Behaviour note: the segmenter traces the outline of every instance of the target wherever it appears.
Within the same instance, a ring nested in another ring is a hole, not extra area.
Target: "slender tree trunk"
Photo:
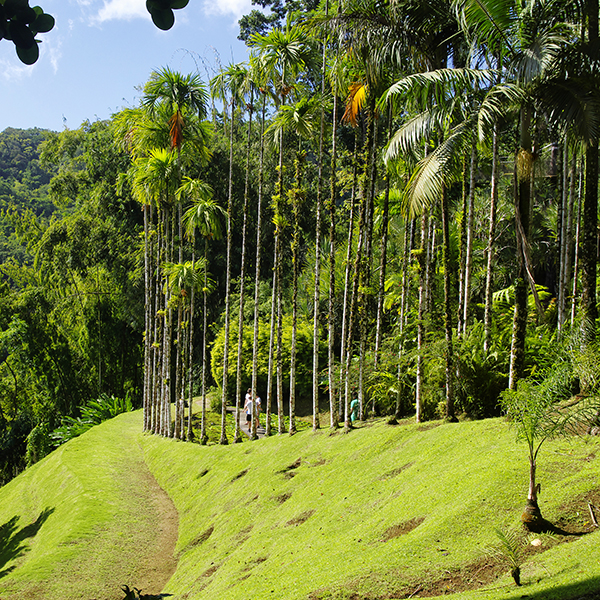
[[[232,216],[233,192],[232,188],[233,178],[233,157],[234,123],[235,103],[232,99],[232,105],[230,125],[230,139],[228,195],[227,220],[226,270],[225,309],[224,338],[223,374],[222,385],[221,414],[221,425],[220,444],[225,445],[229,442],[226,432],[226,423],[228,387],[229,353],[230,325],[230,303],[231,281],[231,255],[232,233]],[[236,397],[236,406],[239,406],[239,399]]]
[[[276,262],[275,267],[276,275],[275,279],[276,285],[277,311],[276,344],[276,378],[277,400],[279,421],[278,425],[279,429],[277,433],[282,434],[284,429],[283,418],[283,368],[282,345],[283,313],[282,282],[282,256],[283,252],[281,239],[282,235],[283,221],[281,211],[283,199],[283,157],[284,147],[282,130],[281,135],[279,151],[279,164],[278,181],[274,205],[274,217],[276,222],[275,229],[275,254]]]
[[[559,270],[557,286],[557,327],[558,335],[562,337],[562,332],[565,318],[566,296],[565,268],[566,246],[566,229],[568,193],[568,150],[567,135],[563,141],[562,164],[562,174],[561,197],[557,207],[557,227],[558,249],[558,264]]]
[[[462,158],[462,207],[461,211],[462,215],[460,230],[459,261],[459,278],[458,301],[457,332],[459,338],[463,333],[463,309],[465,285],[466,252],[467,242],[468,199],[467,188],[466,159],[464,155]]]
[[[444,285],[444,313],[445,336],[446,346],[445,350],[446,376],[446,420],[453,422],[457,422],[454,405],[453,364],[452,314],[451,303],[451,276],[450,253],[450,243],[448,195],[445,185],[442,190],[442,204],[441,208],[442,218],[443,239]],[[465,303],[469,295],[465,293]],[[468,289],[465,284],[465,292]]]
[[[253,96],[251,94],[248,124],[246,165],[244,197],[243,215],[241,260],[240,275],[240,293],[238,319],[238,351],[236,370],[236,391],[235,426],[234,443],[241,442],[239,421],[240,415],[239,413],[240,409],[239,403],[242,392],[241,385],[244,313],[246,246],[246,240],[248,213],[249,180],[250,170],[251,131],[252,127],[253,110],[252,106],[253,100]],[[256,431],[255,422],[253,418],[252,425],[252,439],[256,439]],[[253,403],[256,396],[256,391],[253,387],[251,393]]]
[[[492,148],[491,200],[490,205],[487,250],[487,259],[485,293],[484,328],[484,352],[489,352],[491,344],[492,302],[492,289],[495,239],[497,206],[498,196],[498,141],[497,124],[495,124],[493,129]]]
[[[398,350],[397,393],[396,397],[395,422],[401,417],[401,401],[402,379],[402,359],[404,348],[405,308],[406,310],[407,299],[409,288],[409,282],[408,271],[410,251],[411,249],[410,245],[412,238],[410,232],[414,227],[414,219],[411,219],[409,228],[406,218],[404,221],[404,237],[403,248],[402,271],[401,294],[399,317],[399,339]],[[392,419],[391,424],[395,423]]]
[[[474,139],[472,146],[470,162],[469,192],[468,203],[467,233],[465,257],[464,292],[463,296],[462,319],[462,333],[465,334],[467,329],[471,288],[472,266],[473,242],[473,235],[475,188],[475,178],[476,158],[477,158],[475,141]]]
[[[582,206],[583,186],[584,160],[582,157],[582,163],[579,172],[578,203],[575,240],[574,247],[575,254],[574,258],[573,275],[572,300],[571,307],[571,327],[573,327],[575,323],[576,310],[577,306],[578,287],[579,267],[579,253],[580,243],[581,221]]]
[[[299,267],[299,239],[300,235],[299,218],[299,200],[301,180],[301,162],[303,159],[298,151],[296,162],[296,174],[295,178],[296,182],[292,195],[293,230],[292,249],[293,280],[292,285],[293,289],[292,294],[292,336],[290,352],[290,385],[289,408],[289,434],[294,435],[297,431],[295,419],[296,417],[295,407],[296,393],[296,362],[297,340],[297,303]],[[318,412],[317,416],[313,415],[313,428],[315,428],[315,418],[318,422]],[[315,400],[313,397],[313,408]],[[318,410],[318,400],[317,402],[317,412]]]
[[[423,382],[423,369],[425,334],[425,324],[424,319],[425,315],[426,279],[426,255],[428,244],[428,215],[425,211],[421,218],[421,250],[419,256],[419,280],[418,303],[417,334],[417,354],[416,377],[415,395],[416,413],[415,418],[417,423],[422,422],[423,412],[423,400],[422,396]]]
[[[268,362],[267,389],[266,429],[267,435],[271,435],[270,411],[272,404],[272,386],[274,359],[274,352],[276,324],[276,312],[277,298],[276,294],[277,286],[277,267],[278,261],[277,254],[277,247],[276,245],[274,260],[272,284],[271,311]],[[283,415],[281,411],[281,404],[279,399],[277,403],[278,425],[278,433],[282,433],[282,423]]]
[[[339,415],[337,408],[335,389],[334,351],[335,335],[335,278],[336,256],[336,212],[337,190],[337,109],[338,101],[337,90],[334,90],[333,119],[331,158],[330,192],[329,209],[329,240],[330,244],[329,255],[329,295],[328,318],[328,355],[329,389],[330,428],[333,430],[339,427]]]
[[[355,393],[350,387],[350,370],[352,354],[353,337],[356,326],[355,320],[358,309],[358,292],[360,276],[361,260],[361,256],[364,251],[364,223],[366,206],[363,201],[360,206],[359,219],[359,236],[353,270],[353,277],[351,295],[350,295],[348,323],[346,341],[346,350],[344,370],[345,375],[344,414],[345,418],[344,423],[344,431],[348,433],[351,427],[349,408],[350,400],[350,392]]]
[[[376,159],[377,122],[375,112],[374,99],[371,104],[367,121],[367,134],[364,187],[366,191],[365,230],[365,247],[364,256],[361,256],[360,264],[358,306],[359,331],[360,335],[359,342],[359,384],[358,388],[359,410],[359,417],[362,421],[366,418],[365,409],[365,364],[367,344],[369,308],[370,300],[370,288],[372,265],[372,246],[374,211],[375,181],[377,176]]]
[[[382,214],[381,233],[381,254],[379,278],[378,293],[374,358],[374,371],[378,371],[382,332],[383,305],[385,292],[385,283],[387,259],[389,209],[390,177],[386,176],[385,182],[384,201]],[[391,137],[392,119],[392,105],[390,104],[388,112],[388,123],[387,127],[388,133],[388,143]],[[375,414],[375,401],[374,399],[372,409]]]
[[[147,432],[150,428],[151,418],[151,365],[150,359],[151,353],[151,330],[152,314],[151,291],[150,256],[149,227],[148,213],[150,210],[150,205],[142,205],[144,221],[144,269],[145,291],[145,323],[144,346],[144,374],[143,397],[143,430]]]
[[[322,204],[323,160],[323,149],[325,122],[325,117],[323,105],[321,105],[320,118],[317,191],[315,239],[314,301],[313,316],[313,431],[320,429],[319,404],[319,331],[320,305],[321,249],[321,226],[323,208]],[[326,66],[326,44],[324,40],[322,49],[321,90],[321,96],[324,100],[325,92]],[[325,15],[327,18],[329,11],[329,0],[325,2]]]
[[[350,350],[347,342],[348,334],[349,292],[350,278],[352,266],[351,258],[352,254],[352,242],[354,234],[354,221],[355,201],[358,172],[358,144],[356,134],[355,135],[355,142],[353,183],[350,204],[350,215],[348,233],[345,267],[344,290],[342,322],[340,341],[340,377],[339,412],[340,416],[346,412],[343,406],[345,397],[345,402],[347,405],[347,387],[346,382],[348,374],[347,368],[349,359],[348,354]]]
[[[598,227],[598,166],[599,152],[598,139],[588,142],[586,150],[586,169],[580,254],[582,282],[582,295],[581,299],[583,336],[585,343],[593,343],[596,338],[596,320],[598,316],[596,298]],[[598,12],[599,14],[598,0],[588,0],[586,13],[588,20],[588,40],[590,47],[596,48],[598,43],[599,35]]]
[[[517,265],[515,285],[515,306],[511,349],[509,379],[509,389],[516,389],[518,379],[522,377],[524,358],[527,316],[527,290],[526,255],[529,236],[529,219],[531,192],[531,175],[533,167],[533,158],[530,131],[531,109],[526,106],[521,109],[520,124],[520,149],[515,161],[515,215],[517,235]]]
[[[202,364],[201,387],[202,406],[201,423],[201,444],[205,445],[208,441],[208,437],[206,427],[206,375],[207,353],[206,335],[207,329],[207,292],[208,282],[207,265],[208,267],[207,255],[208,239],[205,237],[204,258],[204,274],[203,297],[203,326],[202,349]]]
[[[196,260],[195,241],[195,234],[191,239],[192,249],[192,283],[190,295],[190,304],[188,334],[188,360],[187,371],[188,393],[188,422],[186,436],[186,441],[192,441],[194,437],[192,426],[193,410],[193,354],[194,346],[193,342],[194,326],[195,295],[196,287],[196,282],[195,275],[196,271],[195,264]]]
[[[258,350],[259,318],[260,283],[260,275],[262,239],[262,209],[263,187],[264,149],[264,130],[266,106],[266,94],[262,93],[262,104],[260,134],[260,143],[258,185],[257,217],[256,234],[255,284],[254,295],[254,315],[253,348],[252,379],[251,387],[254,394],[257,394]],[[271,408],[270,385],[266,396],[265,417],[266,421],[265,428],[266,436],[270,435],[270,418]],[[272,354],[270,351],[269,356],[269,379],[270,375]]]

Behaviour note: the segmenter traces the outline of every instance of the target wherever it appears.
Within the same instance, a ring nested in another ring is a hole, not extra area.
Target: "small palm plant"
[[[519,531],[515,530],[503,530],[499,528],[495,528],[496,535],[500,543],[492,553],[494,557],[504,564],[509,568],[514,581],[517,586],[521,586],[520,575],[521,571],[521,567],[524,561],[526,543]]]
[[[560,355],[541,381],[523,380],[519,382],[516,390],[505,390],[501,396],[501,404],[512,426],[516,429],[518,441],[524,441],[528,446],[529,469],[529,487],[526,507],[522,517],[523,524],[531,531],[542,531],[548,524],[542,517],[538,504],[538,497],[540,486],[536,479],[537,460],[541,448],[545,441],[569,434],[578,432],[583,424],[592,422],[598,413],[599,401],[597,391],[594,386],[588,386],[584,393],[572,397],[572,389],[579,376],[580,381],[585,375],[580,352],[565,352]],[[599,355],[596,352],[593,362],[597,365]],[[590,361],[589,356],[584,365],[589,365]]]

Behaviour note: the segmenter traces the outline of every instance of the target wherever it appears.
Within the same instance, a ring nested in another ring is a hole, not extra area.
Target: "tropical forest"
[[[248,47],[249,59],[187,74],[165,65],[149,73],[136,105],[62,131],[8,128],[0,133],[0,596],[1,600],[238,599],[390,599],[446,596],[463,599],[591,600],[600,597],[600,470],[600,332],[598,319],[600,63],[598,0],[252,0],[257,7],[239,21],[239,35]],[[34,36],[53,27],[39,6],[30,15],[0,0],[0,31],[27,64],[37,60]],[[187,2],[147,2],[156,27],[166,30]]]

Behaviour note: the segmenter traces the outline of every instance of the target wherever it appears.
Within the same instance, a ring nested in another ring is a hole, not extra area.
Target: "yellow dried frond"
[[[534,157],[533,153],[522,148],[518,152],[516,159],[518,181],[527,181],[531,176],[533,168]]]
[[[367,91],[367,86],[361,83],[352,83],[350,87],[348,96],[346,100],[346,108],[342,120],[344,122],[349,123],[356,128],[358,121],[358,114],[365,103]]]

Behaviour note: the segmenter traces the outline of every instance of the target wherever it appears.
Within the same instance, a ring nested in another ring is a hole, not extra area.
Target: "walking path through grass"
[[[38,600],[119,600],[123,599],[122,586],[136,587],[149,594],[159,594],[177,567],[174,552],[178,531],[178,515],[171,500],[159,486],[147,467],[141,447],[141,411],[121,415],[63,446],[0,490],[0,599],[5,600],[22,600],[29,597]]]

